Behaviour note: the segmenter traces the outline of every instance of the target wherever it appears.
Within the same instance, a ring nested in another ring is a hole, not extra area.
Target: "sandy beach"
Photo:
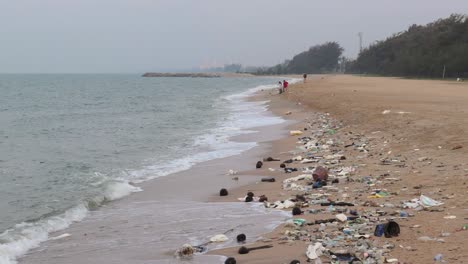
[[[339,75],[311,76],[306,83],[292,85],[287,93],[280,95],[274,90],[264,90],[249,99],[255,101],[269,101],[269,112],[288,120],[282,124],[256,128],[256,133],[237,136],[232,139],[237,142],[257,142],[258,146],[242,154],[200,163],[188,170],[140,184],[144,191],[114,202],[95,212],[82,222],[52,236],[71,235],[62,239],[50,240],[20,259],[20,263],[93,263],[185,263],[172,257],[178,246],[187,243],[196,244],[224,231],[228,227],[235,227],[227,234],[229,241],[218,245],[210,244],[207,254],[196,256],[190,263],[219,263],[225,261],[221,256],[234,257],[238,263],[291,263],[294,259],[307,264],[306,250],[310,244],[322,243],[324,249],[320,258],[322,263],[337,263],[332,255],[345,259],[351,256],[369,263],[432,263],[435,256],[441,253],[446,263],[467,263],[465,226],[468,218],[466,181],[468,174],[466,137],[468,122],[464,117],[468,109],[468,85],[464,83]],[[391,218],[400,225],[400,235],[391,238],[373,236],[376,225],[387,223]],[[329,170],[328,185],[312,189],[312,172],[320,165]],[[428,207],[407,207],[408,202],[423,195],[444,204]],[[303,214],[292,216],[292,208],[262,210],[264,206],[273,207],[274,202],[292,200],[292,204],[302,209]],[[242,200],[249,191],[256,196],[265,195],[268,199],[267,203],[253,202],[247,205]],[[251,247],[273,245],[273,247],[239,255],[239,246]],[[236,236],[241,233],[247,234],[246,244],[236,244]],[[282,181],[300,175],[306,178],[286,185]],[[320,203],[345,202],[354,206],[328,206]],[[256,162],[271,157],[279,161],[263,161],[263,167],[256,170]],[[219,193],[220,188],[227,188],[229,195],[220,198]],[[263,177],[274,177],[276,182],[260,182]],[[294,136],[289,135],[289,130],[299,130],[303,134]],[[336,221],[336,215],[346,215],[346,221]],[[280,164],[297,171],[286,173]],[[330,220],[320,225],[317,220]],[[295,224],[291,219],[303,219]],[[238,171],[230,176],[229,170]]]
[[[270,203],[295,198],[297,194],[302,195],[308,204],[300,209],[305,213],[290,218],[306,220],[302,225],[285,223],[259,241],[249,246],[273,245],[272,248],[253,251],[246,255],[238,255],[239,246],[215,251],[211,253],[235,257],[238,263],[289,263],[294,259],[306,264],[307,259],[306,252],[308,245],[320,242],[327,248],[321,257],[322,263],[333,263],[330,252],[349,253],[367,263],[432,263],[437,255],[449,263],[468,263],[466,249],[466,226],[468,214],[466,181],[468,176],[468,166],[466,162],[468,122],[466,118],[468,107],[468,84],[464,82],[419,80],[341,75],[325,75],[311,77],[306,83],[292,86],[287,94],[280,95],[258,94],[259,98],[269,98],[272,113],[297,121],[288,129],[302,131],[301,136],[291,136],[272,142],[272,150],[266,157],[278,158],[282,161],[264,162],[262,169],[247,170],[245,174],[275,177],[276,182],[257,183],[231,190],[229,196],[216,199],[220,201],[235,201],[251,190],[256,196],[266,195]],[[308,166],[312,169],[319,165],[329,168],[329,185],[315,190],[310,188],[311,180],[296,181],[299,187],[294,190],[286,190],[282,184],[285,179],[311,173],[301,171]],[[400,225],[400,235],[390,238],[373,236],[377,224],[387,223],[391,218]],[[320,219],[332,219],[341,212],[349,217],[355,215],[363,221],[349,221],[329,223],[323,227],[313,222]],[[408,202],[423,195],[443,204],[436,206],[410,207]],[[353,203],[354,207],[338,206],[331,208],[313,203],[321,199],[331,201]],[[299,156],[303,156],[286,166],[297,168],[298,172],[286,173],[278,166],[284,161]],[[305,142],[297,142],[299,137],[311,137],[316,144],[314,148],[304,149]],[[315,156],[317,160],[312,163],[301,163],[300,159]],[[339,182],[330,184],[332,178]],[[290,212],[293,208],[283,209]]]

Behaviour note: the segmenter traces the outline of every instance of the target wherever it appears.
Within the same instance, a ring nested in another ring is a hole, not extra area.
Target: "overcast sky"
[[[62,72],[75,73],[115,73],[171,70],[236,62],[246,65],[271,65],[279,63],[313,45],[329,41],[337,41],[344,47],[346,56],[355,57],[359,49],[358,32],[363,32],[365,45],[405,29],[412,24],[424,24],[454,13],[468,13],[468,0],[325,0],[140,0],[0,0],[0,72],[23,72],[46,73]]]

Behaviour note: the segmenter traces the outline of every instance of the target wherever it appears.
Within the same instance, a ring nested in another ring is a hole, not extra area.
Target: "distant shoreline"
[[[244,73],[163,73],[151,72],[147,72],[142,75],[142,77],[176,77],[197,78],[212,78],[231,77],[252,77],[255,75]]]

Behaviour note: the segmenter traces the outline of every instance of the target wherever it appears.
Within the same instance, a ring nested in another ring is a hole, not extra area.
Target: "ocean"
[[[264,114],[266,110],[265,102],[249,102],[244,99],[257,90],[274,88],[278,80],[270,78],[145,78],[135,75],[64,75],[17,75],[0,75],[0,188],[0,264],[15,263],[16,259],[49,239],[51,233],[68,228],[71,224],[84,220],[92,212],[101,210],[102,205],[142,190],[140,183],[187,169],[198,163],[239,154],[256,146],[256,142],[236,142],[229,139],[234,136],[253,132],[251,128],[282,123],[282,118]],[[91,218],[110,213],[94,213]],[[258,208],[251,208],[256,212],[260,212]]]

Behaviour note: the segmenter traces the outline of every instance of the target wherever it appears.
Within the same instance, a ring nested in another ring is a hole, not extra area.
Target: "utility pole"
[[[359,51],[362,52],[362,48],[363,50],[362,45],[363,33],[361,32],[358,33],[359,41],[359,49],[360,47]]]

